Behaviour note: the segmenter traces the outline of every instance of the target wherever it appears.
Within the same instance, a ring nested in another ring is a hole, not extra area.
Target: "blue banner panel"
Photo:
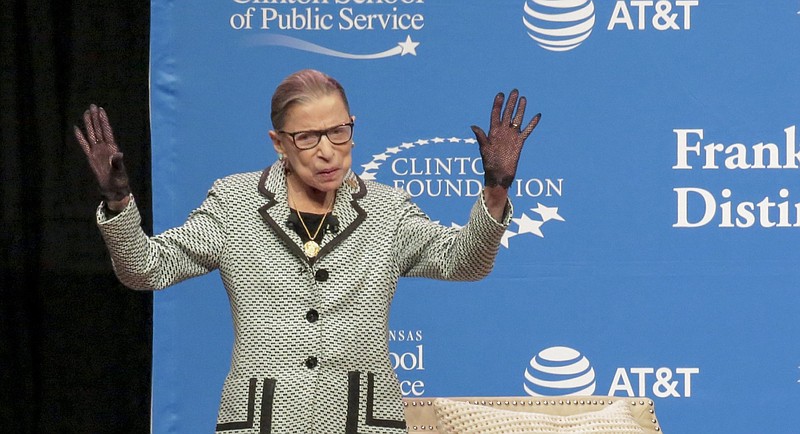
[[[393,303],[389,337],[392,359],[405,396],[482,396],[591,394],[652,397],[665,432],[793,433],[800,424],[800,323],[800,272],[796,264],[800,233],[800,147],[798,140],[800,82],[793,77],[800,67],[800,3],[796,0],[714,2],[707,0],[494,0],[229,0],[203,3],[152,0],[151,65],[154,219],[157,232],[182,224],[203,199],[214,180],[233,173],[262,170],[277,159],[268,135],[270,96],[281,79],[302,68],[322,69],[345,86],[356,121],[352,170],[361,176],[405,190],[433,219],[446,226],[463,225],[482,186],[482,165],[470,124],[487,128],[494,94],[516,88],[528,98],[528,116],[543,112],[541,123],[526,144],[510,195],[515,209],[492,274],[481,282],[459,283],[402,278]],[[214,431],[223,380],[231,364],[232,326],[228,300],[217,273],[184,282],[155,295],[154,317],[153,432],[194,433]]]

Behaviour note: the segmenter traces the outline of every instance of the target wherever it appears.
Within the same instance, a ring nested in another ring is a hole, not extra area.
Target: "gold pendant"
[[[321,248],[318,243],[313,240],[310,240],[303,245],[303,250],[307,257],[311,258],[316,257],[319,252]]]

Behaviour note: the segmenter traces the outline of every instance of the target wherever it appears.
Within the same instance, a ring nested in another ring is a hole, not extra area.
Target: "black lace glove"
[[[506,103],[505,109],[501,111],[505,97],[502,92],[495,97],[492,110],[488,137],[480,127],[474,125],[471,127],[477,139],[485,173],[485,186],[500,186],[506,189],[511,185],[514,179],[520,155],[524,142],[537,125],[541,117],[541,113],[534,116],[524,129],[520,129],[524,116],[526,105],[526,97],[519,97],[519,92],[516,89],[512,90]]]
[[[75,125],[74,134],[85,154],[98,182],[101,194],[106,201],[121,201],[130,194],[128,176],[123,163],[123,154],[119,150],[114,139],[113,132],[106,113],[104,109],[92,104],[88,110],[84,112],[83,117],[86,135]]]

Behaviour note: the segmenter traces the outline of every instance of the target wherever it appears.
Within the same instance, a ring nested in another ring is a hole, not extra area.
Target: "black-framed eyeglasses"
[[[307,150],[316,147],[324,134],[333,145],[342,145],[350,141],[353,134],[354,122],[340,124],[326,130],[314,130],[291,132],[280,130],[277,132],[289,135],[292,139],[294,145],[301,150]]]

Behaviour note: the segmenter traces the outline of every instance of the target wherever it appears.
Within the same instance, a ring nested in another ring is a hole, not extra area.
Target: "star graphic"
[[[516,223],[519,227],[518,234],[531,233],[542,238],[544,237],[541,227],[544,222],[530,219],[524,212],[520,218],[512,218],[512,221]]]
[[[416,47],[421,43],[417,42],[413,42],[408,34],[406,39],[404,42],[400,42],[397,44],[401,47],[401,51],[400,55],[403,56],[409,54],[416,56]]]
[[[373,155],[373,160],[379,161],[383,161],[387,160],[389,156],[385,153],[380,153],[382,154]]]
[[[392,147],[386,149],[386,152],[393,154],[396,154],[401,152],[400,148],[398,147]]]
[[[471,144],[477,143],[477,140],[474,138],[466,138],[468,139],[464,139],[464,143]]]
[[[365,164],[362,165],[365,171],[368,170],[374,169],[375,170],[379,169],[381,163],[377,163],[373,161],[374,162],[372,162]]]
[[[415,147],[415,146],[413,143],[403,142],[400,147],[402,148],[409,149]]]
[[[430,140],[434,143],[442,143],[446,140],[443,138],[437,137]]]
[[[462,139],[454,137],[452,137],[447,140],[452,143],[457,143],[461,141]]]
[[[540,203],[537,203],[537,208],[531,208],[531,212],[532,211],[536,212],[542,216],[544,222],[551,220],[565,221],[565,219],[558,214],[558,207],[549,207],[545,206]]]
[[[429,143],[429,141],[424,139],[420,139],[413,143],[415,143],[421,146]]]
[[[501,244],[508,249],[509,245],[509,241],[508,240],[514,236],[518,235],[517,234],[511,231],[506,230],[503,235],[501,240]]]

